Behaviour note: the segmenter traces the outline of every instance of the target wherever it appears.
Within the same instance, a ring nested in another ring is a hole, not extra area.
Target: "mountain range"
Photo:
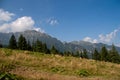
[[[37,39],[43,42],[44,43],[46,43],[48,48],[50,49],[52,46],[55,46],[57,50],[62,51],[60,52],[68,51],[76,53],[74,52],[79,51],[83,51],[81,50],[85,49],[90,53],[92,53],[95,48],[98,49],[99,52],[102,46],[107,46],[105,47],[109,50],[111,49],[111,45],[109,45],[101,43],[93,43],[82,41],[78,41],[66,42],[62,42],[59,40],[45,33],[43,33],[33,30],[26,30],[28,31],[19,32],[11,33],[13,32],[9,33],[0,33],[0,43],[4,44],[2,45],[7,45],[9,44],[9,40],[12,34],[14,34],[16,38],[17,42],[19,37],[21,34],[27,39],[25,40],[29,40],[31,43],[37,40]],[[120,47],[116,47],[116,48],[120,54]]]

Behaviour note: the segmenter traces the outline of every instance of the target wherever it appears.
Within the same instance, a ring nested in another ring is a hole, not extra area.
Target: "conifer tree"
[[[32,51],[32,49],[29,39],[27,42],[27,50]]]
[[[3,47],[1,43],[0,46],[1,49]]]
[[[27,50],[27,43],[25,37],[22,36],[24,35],[20,35],[19,39],[18,40],[18,48],[21,50]]]
[[[36,51],[36,45],[34,41],[32,43],[32,51]]]
[[[49,52],[45,43],[42,45],[42,52],[47,53],[45,54],[49,53]]]
[[[87,50],[85,49],[83,49],[83,58],[84,58],[88,59]]]
[[[80,54],[80,58],[83,58],[83,52],[81,50]]]
[[[69,51],[65,51],[64,54],[64,56],[72,56],[72,53]]]
[[[101,60],[104,61],[108,61],[108,56],[109,58],[108,51],[104,45],[101,49],[100,53],[101,55]]]
[[[75,55],[73,56],[77,57],[80,57],[80,55],[79,51],[76,51]]]
[[[3,46],[0,42],[0,48],[4,47]]]
[[[112,62],[116,63],[120,63],[120,54],[119,56],[118,52],[115,47],[113,43],[112,48],[109,53],[109,61]]]
[[[96,48],[95,49],[93,55],[93,59],[96,60],[100,60],[100,55]]]
[[[68,56],[67,51],[64,51],[64,56]]]
[[[41,41],[37,40],[35,43],[35,51],[39,52],[43,52],[43,47],[42,49],[43,46]]]
[[[58,54],[58,53],[57,49],[53,46],[52,45],[51,52],[53,54]]]
[[[17,44],[16,39],[14,35],[12,35],[9,41],[9,46],[7,46],[11,49],[16,49],[17,48]]]

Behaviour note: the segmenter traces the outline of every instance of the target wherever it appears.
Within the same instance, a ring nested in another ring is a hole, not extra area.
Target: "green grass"
[[[26,80],[120,80],[120,64],[116,64],[107,62],[103,62],[97,61],[78,58],[72,57],[63,56],[50,54],[47,54],[35,52],[25,51],[18,50],[14,50],[2,48],[0,50],[0,71],[7,72],[7,73],[14,74],[21,77]]]

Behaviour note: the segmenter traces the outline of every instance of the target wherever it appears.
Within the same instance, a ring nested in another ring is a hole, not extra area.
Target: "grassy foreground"
[[[72,57],[68,57],[56,55],[50,54],[46,54],[34,52],[24,51],[18,50],[14,50],[1,48],[0,51],[0,70],[3,70],[7,72],[12,74],[16,74],[18,76],[23,78],[20,79],[27,80],[120,80],[120,64],[109,63],[107,62],[103,62],[91,60],[83,59]],[[6,68],[3,68],[4,67]]]

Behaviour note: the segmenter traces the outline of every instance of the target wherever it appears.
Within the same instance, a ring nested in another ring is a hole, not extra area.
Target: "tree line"
[[[48,50],[46,43],[42,43],[41,41],[37,39],[36,41],[32,42],[32,45],[29,40],[27,41],[25,37],[22,35],[19,36],[18,41],[17,43],[16,39],[14,35],[12,35],[9,41],[9,43],[8,48],[13,49],[26,50],[31,51],[40,52],[48,54],[53,53],[57,53],[57,50],[53,45],[50,52],[49,48]]]
[[[48,54],[58,54],[64,56],[71,56],[84,58],[89,59],[88,53],[86,49],[84,49],[81,51],[77,51],[74,53],[69,51],[61,52],[58,50],[53,46],[52,45],[51,49],[48,49],[46,43],[42,43],[41,41],[37,39],[37,40],[31,43],[30,43],[29,39],[28,42],[25,37],[22,35],[19,36],[18,41],[16,41],[16,39],[14,35],[12,35],[9,41],[9,43],[8,48],[12,49],[27,50],[31,51],[40,52]],[[114,45],[113,44],[111,50],[108,51],[105,46],[102,47],[100,51],[99,51],[95,48],[92,54],[92,59],[96,60],[97,61],[103,61],[116,63],[120,63],[120,56]],[[2,47],[1,43],[0,46],[1,47]]]
[[[116,49],[113,43],[111,50],[110,48],[109,52],[104,45],[98,53],[97,49],[94,50],[92,57],[93,59],[99,61],[97,60],[101,61],[110,62],[116,63],[120,63],[120,57],[119,53]]]
[[[23,35],[20,35],[18,39],[18,42],[17,42],[15,37],[14,34],[13,34],[10,39],[9,42],[8,48],[12,49],[27,50],[31,51],[40,52],[48,54],[58,54],[64,56],[71,56],[84,58],[88,58],[87,51],[85,48],[81,54],[79,54],[79,52],[74,53],[69,51],[61,52],[54,47],[56,46],[52,46],[51,49],[48,49],[46,43],[42,43],[41,41],[37,39],[37,40],[32,42],[32,45],[29,40],[27,41]]]

